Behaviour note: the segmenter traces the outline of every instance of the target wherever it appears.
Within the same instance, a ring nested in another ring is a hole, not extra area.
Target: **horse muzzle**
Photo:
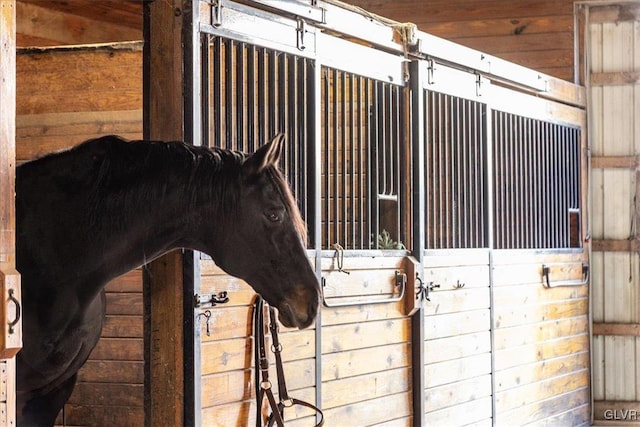
[[[286,327],[303,329],[312,325],[316,317],[318,309],[318,300],[317,296],[314,298],[305,298],[301,297],[297,298],[286,298],[277,306],[279,314],[278,317],[280,322]]]

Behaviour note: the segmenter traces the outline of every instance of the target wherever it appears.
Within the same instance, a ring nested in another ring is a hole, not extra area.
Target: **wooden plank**
[[[593,335],[606,335],[629,336],[640,336],[640,324],[636,323],[596,323],[594,322],[592,326],[592,331]]]
[[[143,347],[143,340],[139,338],[101,338],[89,357],[92,360],[110,360],[133,361],[137,361],[144,360]]]
[[[543,401],[558,395],[576,390],[587,388],[589,381],[589,371],[586,369],[559,376],[555,376],[545,380],[527,383],[521,385],[503,392],[496,393],[496,413],[505,412],[516,408],[525,406],[539,401]]]
[[[405,392],[390,395],[366,401],[329,409],[325,411],[325,424],[332,426],[343,426],[354,425],[354,421],[359,425],[376,425],[392,419],[402,418],[411,415],[411,392]]]
[[[640,252],[640,241],[636,239],[631,240],[627,239],[622,240],[620,239],[592,239],[592,250],[599,252]]]
[[[519,386],[568,374],[575,371],[586,371],[589,367],[589,351],[584,351],[577,353],[571,354],[551,359],[546,359],[539,362],[517,365],[508,369],[503,369],[495,373],[496,392],[502,392]]]
[[[105,287],[105,292],[129,292],[138,293],[142,292],[143,286],[142,269],[140,268],[131,271],[120,276],[110,281]]]
[[[20,33],[48,40],[50,44],[82,44],[108,42],[119,40],[140,40],[142,36],[141,28],[137,28],[91,19],[74,14],[56,11],[38,4],[32,4],[21,1],[17,3],[17,18],[20,23]]]
[[[411,319],[408,318],[404,319],[399,319],[370,322],[365,322],[335,326],[322,327],[322,355],[326,354],[362,348],[383,346],[390,344],[409,342],[411,338]]]
[[[97,360],[88,360],[78,374],[78,381],[86,383],[112,383],[135,384],[144,384],[144,361],[131,361]],[[88,401],[91,404],[96,402]]]
[[[202,391],[201,398],[202,408],[242,401],[246,399],[254,398],[255,394],[252,369],[244,369],[203,376],[201,382]],[[284,370],[288,388],[292,395],[296,395],[295,391],[315,385],[315,363],[313,359],[306,359],[297,361],[284,363]]]
[[[429,364],[425,365],[425,384],[427,389],[467,379],[486,375],[491,373],[491,353],[484,353],[467,357]]]
[[[398,368],[410,366],[410,344],[406,343],[396,344],[322,355],[322,382],[348,377]]]
[[[591,85],[598,86],[634,85],[635,84],[640,83],[640,71],[620,71],[616,72],[590,73],[590,81]]]
[[[491,420],[491,397],[484,397],[467,402],[427,413],[425,417],[427,425],[457,427],[455,426],[478,425],[492,425]]]
[[[425,315],[441,314],[489,308],[490,302],[489,288],[465,288],[443,291],[431,296],[431,302],[427,302],[424,307]]]
[[[574,317],[564,318],[505,328],[506,327],[496,328],[494,335],[494,345],[496,350],[501,350],[516,346],[522,346],[539,342],[588,333],[588,320],[585,315],[578,317]]]
[[[458,335],[439,339],[429,339],[425,341],[425,363],[430,364],[444,361],[452,359],[456,359],[489,352],[491,351],[491,341],[489,330],[475,333]]]
[[[589,336],[585,334],[576,336],[548,341],[539,342],[522,346],[513,347],[502,350],[495,351],[495,369],[498,371],[529,363],[534,363],[574,353],[582,352],[588,350]]]
[[[437,293],[446,290],[457,289],[460,287],[470,288],[475,287],[489,287],[489,267],[488,266],[462,266],[451,268],[425,268],[423,281],[427,283],[431,282],[435,285],[439,285],[439,287],[434,289],[433,294],[435,299]]]
[[[349,405],[359,402],[364,402],[384,396],[410,391],[411,385],[411,372],[409,367],[404,367],[370,374],[362,375],[330,381],[323,382],[322,386],[323,390],[322,397],[322,409],[325,410],[340,406]]]
[[[143,338],[143,319],[142,315],[138,316],[124,315],[107,315],[106,317],[101,336],[106,337],[114,338],[118,337],[123,338]]]
[[[585,286],[573,287],[565,287],[545,288],[539,283],[534,284],[524,284],[520,285],[516,284],[501,286],[495,286],[494,291],[494,301],[496,308],[501,308],[513,305],[517,305],[542,304],[563,301],[576,300],[588,297],[588,290]]]
[[[223,372],[240,369],[245,369],[252,366],[252,350],[253,340],[247,337],[204,343],[201,347],[201,370],[203,375],[213,374]],[[299,331],[301,332],[283,334],[279,335],[281,343],[283,347],[283,357],[288,362],[304,359],[309,359],[315,357],[315,347],[314,340],[315,334],[313,330]],[[275,359],[273,355],[269,354],[270,361],[273,363]],[[270,346],[271,341],[267,338],[267,345]]]
[[[592,156],[591,159],[591,168],[612,168],[635,169],[640,165],[640,156]]]
[[[136,406],[143,407],[144,395],[143,384],[123,384],[101,383],[90,383],[78,382],[75,387],[77,391],[68,402],[72,404],[76,404],[80,403],[76,400],[80,395],[82,398],[82,402],[88,401],[97,405],[122,406]]]
[[[587,297],[582,299],[567,301],[560,301],[547,304],[542,304],[515,306],[505,306],[496,308],[494,317],[496,328],[501,328],[532,324],[543,321],[563,319],[568,317],[581,316],[586,319],[586,314],[589,306]]]
[[[427,388],[425,392],[425,410],[427,414],[449,407],[455,407],[479,399],[491,396],[491,374],[469,378],[435,387]],[[471,422],[475,420],[467,420]],[[426,418],[429,419],[429,414]],[[483,415],[480,419],[484,418]]]
[[[357,322],[396,319],[404,317],[404,302],[400,301],[395,303],[381,304],[367,304],[332,308],[322,307],[321,312],[321,320],[323,328],[331,325],[348,324]]]
[[[425,316],[424,321],[425,335],[427,344],[431,340],[449,337],[454,337],[477,332],[489,331],[491,327],[489,309],[480,309],[467,311]]]
[[[100,405],[72,404],[67,404],[65,407],[65,416],[66,426],[108,425],[122,427],[138,427],[144,425],[144,412],[142,407],[136,406],[116,406],[112,405],[104,406]],[[56,425],[63,426],[61,414],[58,418]]]
[[[114,315],[142,315],[143,311],[143,298],[142,293],[129,293],[117,292],[115,293],[109,292],[106,293],[107,307],[107,313]]]
[[[548,399],[523,406],[504,412],[498,412],[495,419],[496,425],[525,425],[523,424],[538,422],[564,412],[569,408],[577,408],[588,404],[590,399],[588,388],[582,388],[573,391],[556,395]],[[587,418],[584,422],[589,422]]]

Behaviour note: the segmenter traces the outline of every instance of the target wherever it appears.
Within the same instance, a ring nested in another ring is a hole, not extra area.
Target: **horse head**
[[[278,309],[280,322],[285,326],[304,328],[311,325],[317,314],[320,291],[318,282],[306,254],[306,227],[286,182],[277,166],[284,146],[284,136],[280,134],[271,141],[246,158],[240,166],[236,207],[226,220],[224,227],[216,229],[221,245],[212,255],[217,264],[228,273],[244,280],[271,305]]]

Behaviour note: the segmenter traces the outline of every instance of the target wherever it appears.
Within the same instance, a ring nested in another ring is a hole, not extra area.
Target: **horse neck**
[[[215,235],[216,219],[223,217],[220,207],[228,203],[220,200],[229,198],[229,192],[224,190],[224,165],[215,162],[223,162],[218,156],[195,159],[193,165],[182,158],[177,158],[160,168],[151,168],[144,178],[131,183],[130,192],[123,197],[117,194],[108,194],[103,204],[107,208],[100,212],[100,217],[104,219],[102,224],[109,230],[104,233],[113,237],[110,243],[113,249],[110,253],[114,261],[119,258],[129,260],[118,269],[127,271],[152,260],[168,251],[179,248],[201,249],[200,239],[203,234]],[[206,211],[207,221],[199,220]]]

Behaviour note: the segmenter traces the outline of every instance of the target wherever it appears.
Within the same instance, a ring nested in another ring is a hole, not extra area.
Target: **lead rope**
[[[269,307],[269,326],[273,344],[271,349],[275,356],[276,371],[278,384],[279,402],[276,403],[272,388],[272,384],[269,378],[269,362],[267,356],[264,331],[264,300],[257,294],[254,307],[254,346],[255,376],[257,407],[256,412],[256,427],[262,427],[262,406],[264,397],[266,396],[272,413],[267,417],[267,426],[271,427],[275,424],[279,427],[284,427],[284,409],[296,405],[300,405],[314,410],[321,417],[315,427],[322,427],[324,418],[322,411],[312,404],[289,396],[285,380],[282,359],[282,346],[279,341],[278,333],[279,329],[274,308]]]

